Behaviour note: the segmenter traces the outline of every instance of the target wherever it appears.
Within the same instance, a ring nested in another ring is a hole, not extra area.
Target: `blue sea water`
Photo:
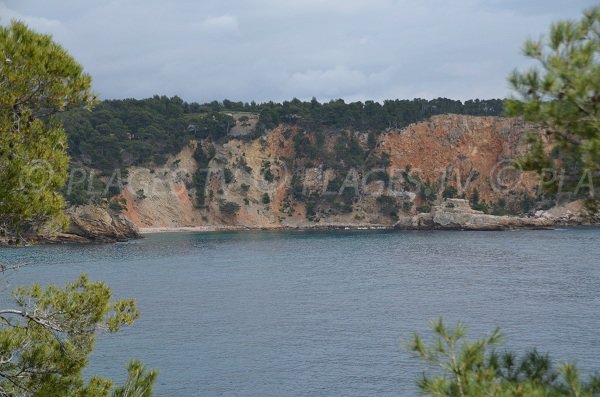
[[[40,246],[0,250],[0,262],[30,264],[4,280],[2,306],[11,305],[6,291],[15,286],[36,282],[62,284],[84,272],[94,279],[105,280],[113,289],[116,298],[136,297],[142,316],[134,326],[114,335],[101,335],[86,374],[100,374],[122,381],[128,361],[134,357],[160,372],[155,392],[157,396],[417,396],[415,382],[426,367],[404,349],[413,332],[428,335],[428,321],[441,316],[449,322],[465,321],[471,337],[480,337],[500,326],[510,347],[521,351],[535,346],[562,360],[574,361],[587,373],[600,369],[600,228],[585,228],[548,231],[481,232],[394,232],[384,231],[187,233],[149,235],[145,239],[110,245],[74,246]]]

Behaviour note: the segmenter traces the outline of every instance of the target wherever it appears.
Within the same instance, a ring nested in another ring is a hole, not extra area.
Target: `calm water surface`
[[[160,371],[156,392],[158,396],[380,396],[416,396],[415,382],[424,367],[403,349],[413,331],[427,332],[429,320],[441,316],[450,321],[465,320],[472,336],[479,337],[500,325],[510,345],[520,350],[535,346],[565,360],[575,360],[586,372],[600,368],[600,229],[573,229],[550,231],[488,232],[265,232],[153,235],[139,241],[103,246],[50,246],[0,250],[0,261],[32,263],[9,278],[10,286],[40,282],[65,283],[85,271],[92,278],[106,280],[118,298],[136,296],[142,316],[135,325],[116,335],[101,336],[87,372],[123,379],[128,360],[135,357]]]

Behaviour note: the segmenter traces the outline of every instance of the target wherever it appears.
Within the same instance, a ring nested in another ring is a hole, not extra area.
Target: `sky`
[[[521,53],[522,44],[528,38],[536,39],[545,34],[553,21],[579,18],[583,10],[599,2],[588,0],[171,0],[0,0],[0,24],[7,25],[12,18],[24,21],[34,30],[50,34],[78,60],[92,77],[95,91],[102,99],[143,98],[155,95],[177,95],[187,101],[207,102],[212,100],[255,101],[259,102],[317,98],[322,101],[341,98],[347,101],[446,97],[459,100],[509,97],[512,92],[505,78],[514,68],[523,69],[532,65]]]

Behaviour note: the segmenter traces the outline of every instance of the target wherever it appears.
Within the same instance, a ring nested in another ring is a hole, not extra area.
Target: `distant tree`
[[[379,212],[383,215],[390,218],[395,221],[399,220],[398,219],[398,204],[396,199],[392,196],[382,194],[377,197],[376,201],[379,207]]]
[[[531,135],[532,150],[523,162],[525,167],[540,172],[556,166],[566,170],[566,178],[561,182],[556,177],[548,186],[555,189],[560,183],[576,184],[584,180],[587,185],[592,177],[597,181],[600,159],[600,7],[595,7],[585,12],[580,21],[559,21],[551,26],[549,36],[539,40],[530,40],[525,43],[524,54],[536,61],[542,68],[536,67],[524,72],[514,71],[508,79],[521,98],[508,100],[506,104],[508,115],[521,116],[541,127],[541,132]],[[553,162],[545,148],[545,139],[554,146],[556,162]]]
[[[232,171],[228,168],[224,168],[223,172],[224,178],[225,183],[228,184],[234,181],[234,176]]]
[[[274,175],[269,167],[264,169],[263,176],[264,180],[268,182],[273,182],[274,180]]]
[[[205,206],[206,196],[205,198],[206,185],[208,174],[208,168],[210,160],[214,157],[215,151],[214,146],[210,145],[208,149],[208,155],[205,151],[202,145],[198,145],[195,150],[193,156],[197,164],[197,168],[192,177],[192,182],[196,190],[196,201],[195,205],[200,208]]]
[[[270,197],[268,193],[263,193],[262,197],[261,199],[262,203],[266,205],[270,203],[271,201]]]
[[[480,200],[480,195],[478,190],[476,189],[475,189],[472,194],[471,197],[471,204],[472,206],[476,206],[479,204]]]
[[[109,201],[108,208],[117,213],[120,213],[127,209],[127,200],[123,197],[112,197]]]
[[[371,131],[370,133],[369,131],[368,137],[367,144],[370,150],[371,150],[375,149],[377,141],[377,137],[375,133],[376,132]]]
[[[530,196],[527,192],[523,192],[522,196],[521,205],[521,212],[525,214],[527,214],[531,212],[535,207],[535,202],[534,198]]]
[[[374,181],[381,181],[383,182],[385,187],[389,186],[390,177],[389,173],[385,170],[375,170],[370,172],[366,178],[366,184],[370,183]]]
[[[442,193],[442,197],[445,198],[455,198],[457,194],[457,190],[456,187],[452,186],[447,186]]]
[[[136,197],[138,200],[142,200],[146,198],[146,196],[144,190],[145,189],[140,189],[136,191]]]

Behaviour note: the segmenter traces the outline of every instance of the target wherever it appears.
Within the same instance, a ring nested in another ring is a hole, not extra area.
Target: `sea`
[[[133,325],[115,334],[100,333],[85,376],[104,375],[122,383],[128,362],[134,358],[159,371],[154,395],[168,397],[237,396],[418,396],[416,382],[424,372],[435,373],[435,369],[411,355],[406,347],[415,332],[431,342],[430,322],[441,317],[450,326],[461,320],[467,327],[469,339],[481,338],[500,326],[505,342],[499,349],[524,352],[535,347],[560,362],[573,362],[587,375],[600,369],[600,228],[571,228],[559,230],[530,230],[497,232],[441,231],[261,231],[151,234],[142,239],[107,245],[58,245],[0,249],[0,263],[27,265],[0,277],[0,306],[14,307],[9,293],[15,286],[36,283],[62,285],[86,272],[92,280],[103,280],[112,288],[115,299],[135,297],[142,317]]]

